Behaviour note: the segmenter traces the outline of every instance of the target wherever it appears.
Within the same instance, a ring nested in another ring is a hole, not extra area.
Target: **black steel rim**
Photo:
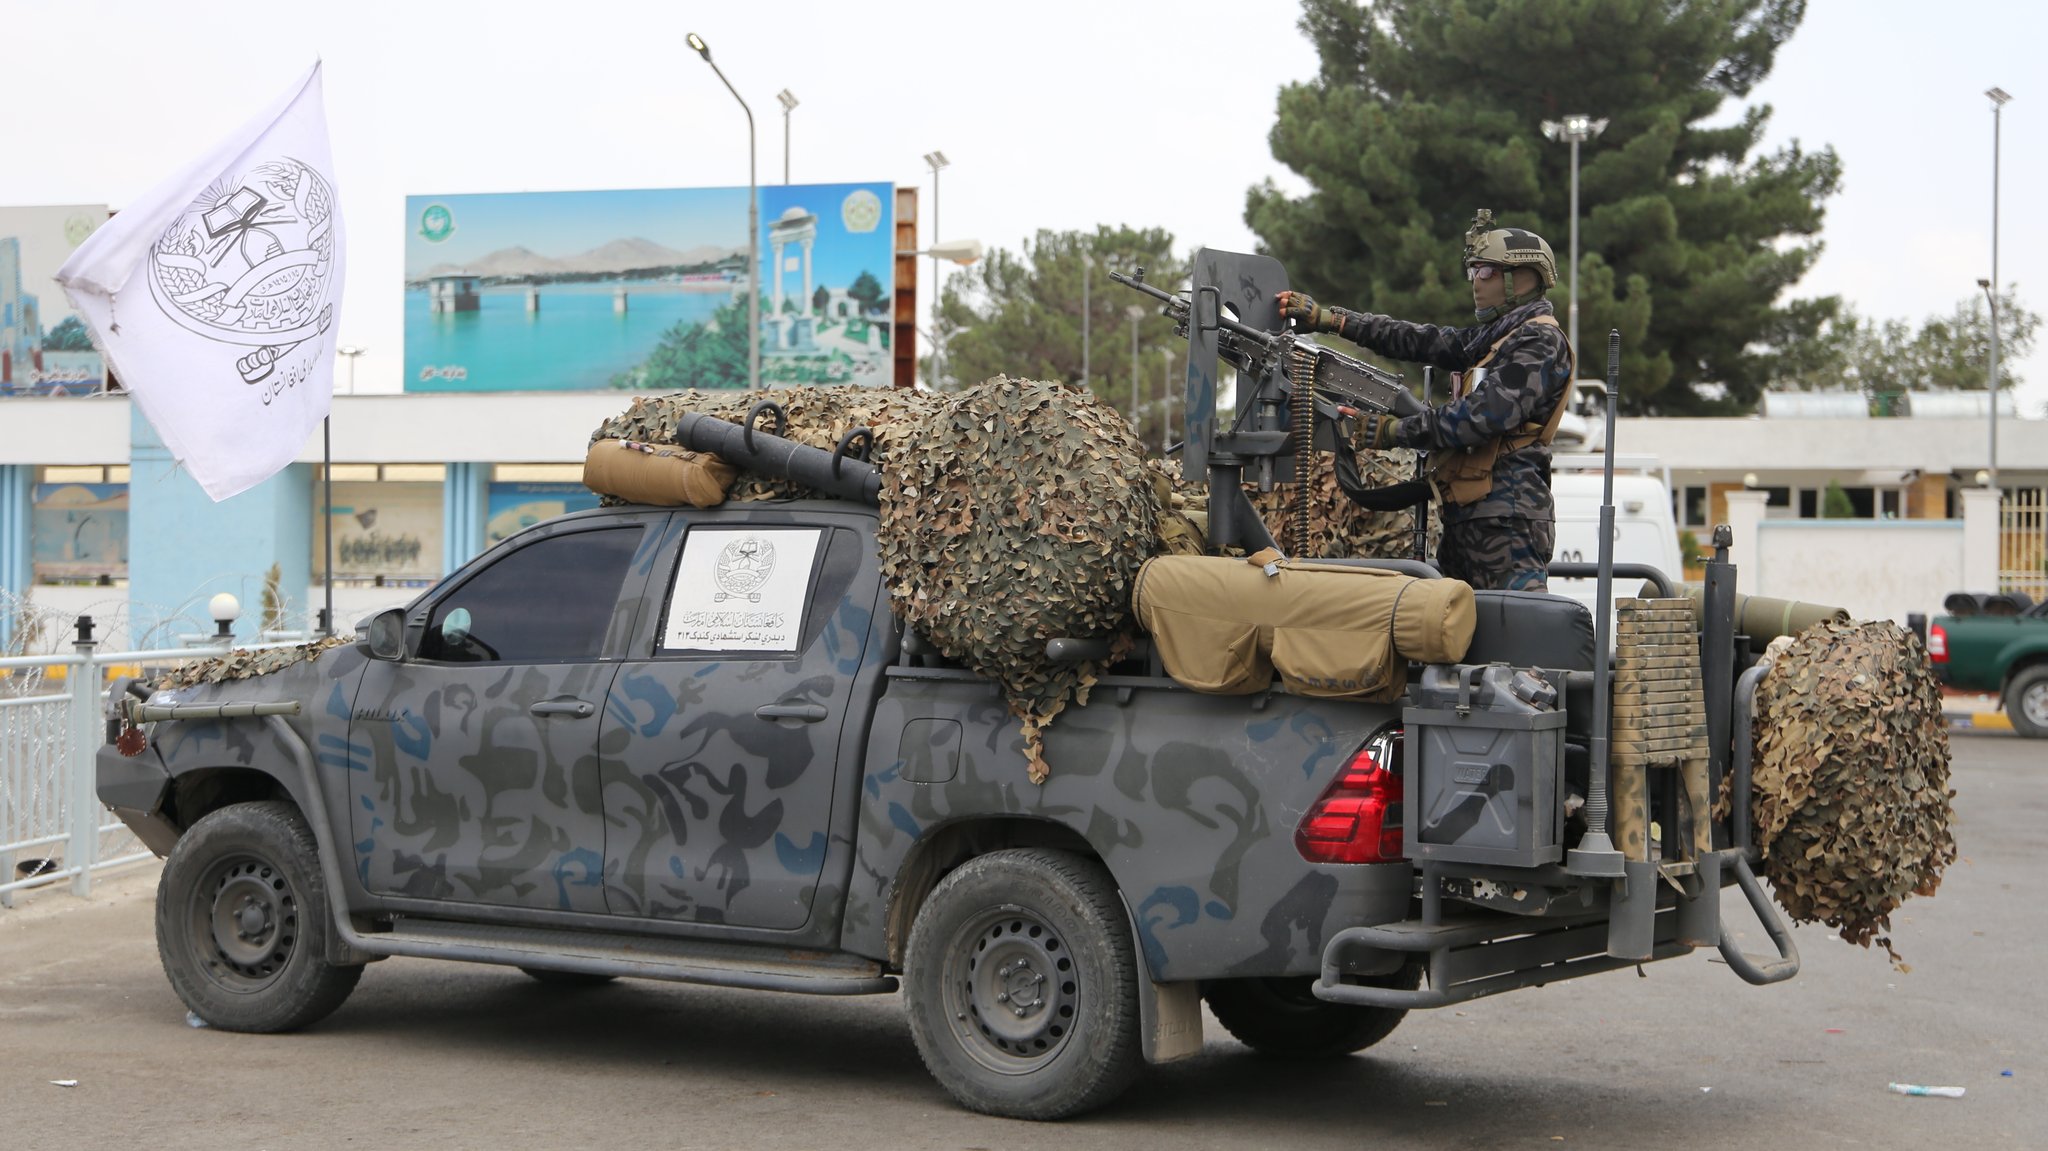
[[[962,1049],[979,1065],[999,1074],[1020,1075],[1040,1070],[1058,1056],[1070,1040],[1082,1001],[1078,967],[1070,950],[1058,932],[1032,911],[1012,905],[987,909],[969,920],[953,937],[945,952],[942,999],[948,1020]]]
[[[299,908],[296,896],[280,867],[255,855],[239,854],[219,859],[206,868],[187,903],[190,943],[201,970],[214,985],[233,994],[250,994],[262,991],[280,979],[299,942]]]

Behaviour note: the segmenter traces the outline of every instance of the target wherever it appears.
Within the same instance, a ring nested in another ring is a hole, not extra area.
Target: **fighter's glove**
[[[1338,317],[1335,309],[1323,308],[1304,292],[1284,291],[1277,294],[1278,307],[1282,318],[1294,320],[1298,328],[1308,331],[1337,331]]]
[[[1397,446],[1394,435],[1398,417],[1382,413],[1363,413],[1360,418],[1360,434],[1358,442],[1362,446],[1377,449],[1383,449]]]

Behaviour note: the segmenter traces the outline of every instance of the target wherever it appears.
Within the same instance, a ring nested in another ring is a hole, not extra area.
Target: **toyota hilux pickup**
[[[1374,703],[1269,689],[1236,696],[1197,693],[1165,673],[1154,643],[1118,655],[1087,698],[1045,729],[1046,783],[1029,783],[1020,730],[994,682],[944,658],[893,613],[877,560],[873,468],[748,428],[746,446],[813,480],[822,498],[678,508],[626,505],[571,514],[519,532],[355,635],[264,675],[171,687],[117,683],[97,764],[99,795],[166,863],[157,894],[157,944],[172,988],[196,1016],[222,1030],[267,1032],[306,1027],[340,1007],[372,960],[404,956],[505,965],[552,984],[634,977],[828,996],[900,992],[914,1039],[934,1078],[964,1106],[1007,1116],[1053,1119],[1108,1102],[1143,1068],[1200,1050],[1205,1000],[1222,1026],[1255,1050],[1288,1057],[1341,1056],[1383,1040],[1408,1012],[1717,948],[1746,980],[1771,982],[1797,971],[1797,955],[1751,872],[1746,774],[1747,687],[1724,612],[1679,625],[1703,662],[1716,772],[1734,772],[1735,816],[1684,810],[1679,772],[1619,764],[1610,838],[1601,660],[1591,613],[1563,595],[1481,591],[1461,664],[1409,667],[1406,698]],[[1778,945],[1777,957],[1746,957],[1719,922],[1721,888],[1739,882]],[[699,447],[743,458],[731,424],[705,419]],[[1101,660],[1098,637],[1053,637],[1049,655]],[[1622,813],[1629,795],[1641,819],[1629,844]],[[1734,589],[1724,550],[1708,573]]]

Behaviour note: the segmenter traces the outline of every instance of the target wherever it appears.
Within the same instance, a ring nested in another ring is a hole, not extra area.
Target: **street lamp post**
[[[1579,244],[1578,237],[1580,144],[1587,139],[1599,136],[1608,124],[1607,118],[1595,120],[1584,114],[1567,115],[1563,121],[1544,121],[1541,127],[1545,136],[1552,141],[1564,140],[1570,142],[1571,152],[1569,248],[1570,283],[1568,311],[1568,339],[1575,352],[1578,347],[1578,316]]]
[[[1127,306],[1126,313],[1131,321],[1131,350],[1132,408],[1132,424],[1135,431],[1140,426],[1141,416],[1141,389],[1139,373],[1139,324],[1146,311],[1144,307],[1135,304]]]
[[[1084,251],[1081,255],[1084,270],[1081,301],[1082,339],[1083,348],[1082,383],[1084,387],[1090,387],[1090,364],[1091,343],[1090,320],[1091,305],[1090,300],[1090,283],[1092,276],[1093,257]]]
[[[783,108],[785,123],[785,146],[784,185],[790,184],[790,114],[800,101],[786,88],[776,95]]]
[[[1999,231],[2000,137],[2002,108],[2012,97],[2002,89],[1994,86],[1984,94],[1991,99],[1994,116],[1994,148],[1992,250],[1991,276],[1988,282],[1980,280],[1990,301],[1991,313],[1991,335],[1987,386],[1989,414],[1989,489],[1999,491],[1997,460],[1997,408],[1996,399],[1999,382],[2000,335],[1997,310]]]
[[[1170,347],[1163,350],[1164,366],[1163,395],[1163,416],[1160,446],[1162,457],[1166,454],[1171,446],[1171,426],[1173,387],[1173,369],[1174,353]]]
[[[748,122],[749,139],[748,251],[749,257],[748,280],[748,311],[749,389],[758,389],[760,374],[759,357],[760,326],[759,307],[760,283],[758,254],[759,242],[755,123],[750,108],[714,61],[707,43],[693,31],[687,35],[687,44],[700,55],[740,104]]]
[[[932,341],[933,345],[932,382],[935,391],[941,382],[942,348],[939,338],[940,300],[941,293],[939,257],[935,252],[932,257],[933,270],[932,283]],[[950,164],[942,150],[935,150],[922,156],[933,174],[933,192],[931,244],[935,248],[940,244],[940,172]]]

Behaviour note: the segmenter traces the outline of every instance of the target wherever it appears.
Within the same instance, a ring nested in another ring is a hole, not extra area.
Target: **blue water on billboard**
[[[694,325],[705,322],[730,299],[728,291],[681,291],[673,283],[628,281],[541,285],[538,311],[528,312],[524,285],[481,288],[477,311],[431,314],[426,289],[407,289],[405,296],[406,391],[487,391],[609,388],[615,376],[641,365],[678,321]],[[616,311],[614,295],[622,287],[628,295],[626,311]]]

